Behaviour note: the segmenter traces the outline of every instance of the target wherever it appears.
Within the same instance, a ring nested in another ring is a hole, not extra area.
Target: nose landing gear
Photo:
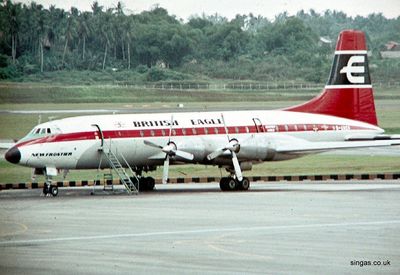
[[[45,184],[43,188],[43,193],[45,196],[52,195],[54,197],[58,195],[58,186],[52,184],[51,180],[46,180]]]

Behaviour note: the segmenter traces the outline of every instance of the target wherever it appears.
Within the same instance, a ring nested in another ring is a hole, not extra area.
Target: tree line
[[[117,2],[114,7],[106,9],[95,1],[91,6],[91,11],[81,11],[73,7],[67,11],[51,5],[47,10],[42,5],[32,2],[28,5],[5,0],[0,5],[0,78],[13,78],[46,72],[77,70],[82,71],[106,71],[110,69],[147,75],[149,81],[173,78],[189,78],[193,76],[205,78],[254,79],[258,80],[301,79],[317,82],[324,81],[329,70],[333,48],[338,34],[342,29],[349,28],[366,30],[369,47],[378,61],[379,51],[388,40],[400,41],[400,16],[396,19],[387,19],[381,14],[372,14],[366,17],[349,17],[345,13],[329,10],[322,14],[312,11],[300,11],[294,17],[282,12],[271,21],[262,16],[248,15],[238,15],[231,20],[217,14],[190,17],[186,22],[171,15],[164,8],[156,6],[150,10],[135,14],[127,13],[122,2]],[[382,77],[388,77],[383,73],[378,65],[375,71]],[[394,60],[389,65],[395,68],[400,64]],[[395,77],[397,71],[390,70],[389,75]]]

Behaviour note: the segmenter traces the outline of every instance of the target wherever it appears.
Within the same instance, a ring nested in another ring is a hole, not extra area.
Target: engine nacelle
[[[240,143],[240,150],[238,154],[239,159],[258,160],[261,161],[269,161],[274,159],[276,155],[276,151],[274,150],[275,146],[273,142],[266,136],[253,136],[248,139],[243,141],[239,141]]]
[[[176,144],[177,148],[178,149],[186,152],[191,153],[194,155],[194,162],[199,162],[206,158],[207,154],[206,146],[204,143],[203,139],[202,139],[198,137],[192,137],[189,141],[180,139],[173,142]]]

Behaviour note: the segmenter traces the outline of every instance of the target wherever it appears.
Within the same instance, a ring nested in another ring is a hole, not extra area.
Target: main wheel
[[[227,191],[229,190],[228,183],[229,178],[225,177],[222,177],[220,181],[220,189],[223,191]]]
[[[228,191],[233,191],[237,189],[237,182],[234,178],[230,177],[227,182]]]
[[[139,178],[139,182],[136,177],[130,177],[130,179],[134,185],[136,189],[138,189],[140,184],[138,183],[141,183]],[[140,188],[142,188],[141,185]]]
[[[144,190],[149,191],[150,191],[154,190],[155,184],[155,179],[151,177],[146,177],[145,180],[146,184],[144,185],[146,185],[146,189]]]
[[[140,188],[139,191],[151,191],[153,190],[155,185],[155,181],[154,178],[150,177],[143,177],[139,179],[140,184],[139,187]]]
[[[238,181],[238,186],[237,184],[238,190],[244,190],[242,191],[248,190],[250,186],[250,182],[248,178],[245,177],[241,180],[243,181]]]

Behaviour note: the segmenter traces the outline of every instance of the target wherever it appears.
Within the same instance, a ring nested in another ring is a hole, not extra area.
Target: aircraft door
[[[100,148],[103,148],[104,142],[104,136],[102,131],[98,124],[93,124],[91,125],[97,129],[97,132],[95,132],[95,137],[96,139],[100,139]]]
[[[257,133],[260,133],[265,132],[264,126],[262,124],[261,120],[258,118],[254,118],[252,119],[255,125]]]

